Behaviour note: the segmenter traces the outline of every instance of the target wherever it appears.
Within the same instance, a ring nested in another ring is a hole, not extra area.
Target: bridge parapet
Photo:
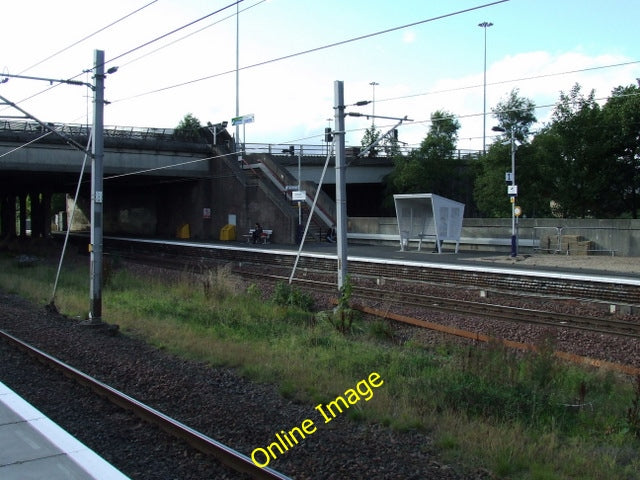
[[[117,138],[140,139],[156,138],[168,140],[175,137],[175,129],[168,128],[134,127],[108,126],[104,130],[104,136]],[[46,132],[42,125],[33,121],[2,120],[0,123],[0,135],[21,134],[39,135]],[[55,130],[73,137],[78,136],[86,137],[90,131],[90,125],[84,124],[57,123],[49,122],[46,125]]]
[[[297,162],[298,155],[301,153],[303,160],[306,158],[319,157],[326,158],[329,146],[325,143],[316,145],[310,144],[278,144],[256,143],[248,143],[244,145],[246,154],[265,154],[270,155],[279,159],[280,163],[284,163],[281,159],[290,158],[292,162]],[[416,146],[404,145],[400,145],[395,150],[395,154],[388,154],[386,150],[382,148],[378,149],[375,156],[369,156],[359,159],[360,162],[377,161],[389,162],[397,154],[405,156],[416,150]],[[454,154],[455,158],[460,159],[477,159],[482,152],[475,150],[457,149]],[[358,154],[360,150],[360,146],[346,146],[346,156],[349,158],[355,158]],[[291,152],[291,147],[293,147],[293,155]]]

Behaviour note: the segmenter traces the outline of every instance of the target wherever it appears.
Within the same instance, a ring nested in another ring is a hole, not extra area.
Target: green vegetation
[[[593,90],[585,94],[578,83],[568,92],[561,92],[549,123],[534,132],[531,128],[536,124],[535,102],[521,96],[518,88],[514,89],[492,109],[496,124],[505,133],[493,137],[485,152],[477,158],[463,155],[456,151],[459,123],[454,114],[440,110],[432,113],[429,132],[418,148],[406,154],[393,150],[394,170],[385,178],[387,196],[384,207],[393,206],[393,193],[431,192],[466,203],[465,216],[486,217],[509,217],[511,206],[505,193],[505,172],[511,171],[511,132],[517,146],[515,153],[519,201],[527,217],[600,218],[638,218],[640,207],[638,199],[640,144],[638,125],[640,121],[640,87],[633,85],[615,87],[604,104],[598,103]],[[368,130],[362,141],[363,145],[377,138],[381,132]]]
[[[309,311],[312,301],[308,295],[287,285],[278,285],[270,295],[264,295],[255,284],[247,288],[224,268],[198,276],[185,274],[170,283],[153,276],[139,277],[113,265],[103,297],[103,318],[119,324],[124,334],[135,336],[179,355],[216,365],[228,365],[257,381],[275,383],[284,397],[309,402],[309,412],[317,402],[327,402],[369,373],[377,371],[385,382],[370,402],[359,404],[347,413],[353,421],[375,421],[399,430],[423,429],[429,432],[446,460],[461,463],[472,469],[484,466],[498,478],[561,479],[639,478],[640,383],[605,372],[592,371],[559,363],[552,355],[553,341],[544,342],[538,354],[515,353],[499,345],[477,346],[444,342],[438,345],[425,345],[417,339],[398,340],[387,322],[360,318],[349,310],[349,285],[344,288],[336,310],[315,314]],[[49,303],[55,268],[41,261],[24,263],[6,254],[0,257],[0,288],[25,296],[41,305]],[[56,301],[58,308],[69,316],[85,316],[88,303],[88,277],[87,266],[65,267]]]

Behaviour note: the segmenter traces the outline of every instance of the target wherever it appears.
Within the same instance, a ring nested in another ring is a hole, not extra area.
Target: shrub
[[[312,311],[314,307],[314,299],[307,293],[295,288],[288,284],[283,282],[278,282],[275,287],[274,292],[271,300],[277,305],[288,307],[294,307],[299,308],[305,311]]]

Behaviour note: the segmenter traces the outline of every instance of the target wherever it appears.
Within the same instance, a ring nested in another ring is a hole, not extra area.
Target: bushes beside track
[[[106,321],[117,320],[124,333],[144,337],[148,341],[175,354],[217,365],[233,366],[256,381],[276,383],[284,396],[314,405],[318,402],[326,403],[369,372],[379,372],[385,382],[370,402],[360,404],[346,413],[353,421],[381,423],[400,430],[421,429],[430,432],[445,459],[462,463],[472,470],[482,466],[500,478],[637,478],[640,470],[637,412],[632,412],[640,394],[630,379],[562,364],[552,356],[553,338],[544,339],[537,354],[515,353],[499,345],[476,345],[428,335],[398,336],[386,321],[354,317],[348,328],[338,328],[329,316],[311,313],[312,300],[295,288],[280,286],[268,292],[242,282],[223,269],[199,275],[184,273],[168,278],[147,271],[131,272],[117,264],[103,293],[103,315]],[[0,287],[44,304],[48,303],[56,266],[40,260],[26,268],[7,255],[0,257]],[[88,303],[88,268],[83,264],[65,268],[56,303],[71,318],[85,316]]]

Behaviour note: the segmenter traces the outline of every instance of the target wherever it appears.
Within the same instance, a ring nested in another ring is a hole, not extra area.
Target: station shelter
[[[410,241],[418,241],[418,250],[420,250],[424,241],[434,241],[438,253],[442,253],[442,242],[455,242],[455,253],[458,252],[463,221],[465,204],[430,193],[420,194],[394,194],[394,200],[400,237],[400,244],[401,250],[408,249]]]

